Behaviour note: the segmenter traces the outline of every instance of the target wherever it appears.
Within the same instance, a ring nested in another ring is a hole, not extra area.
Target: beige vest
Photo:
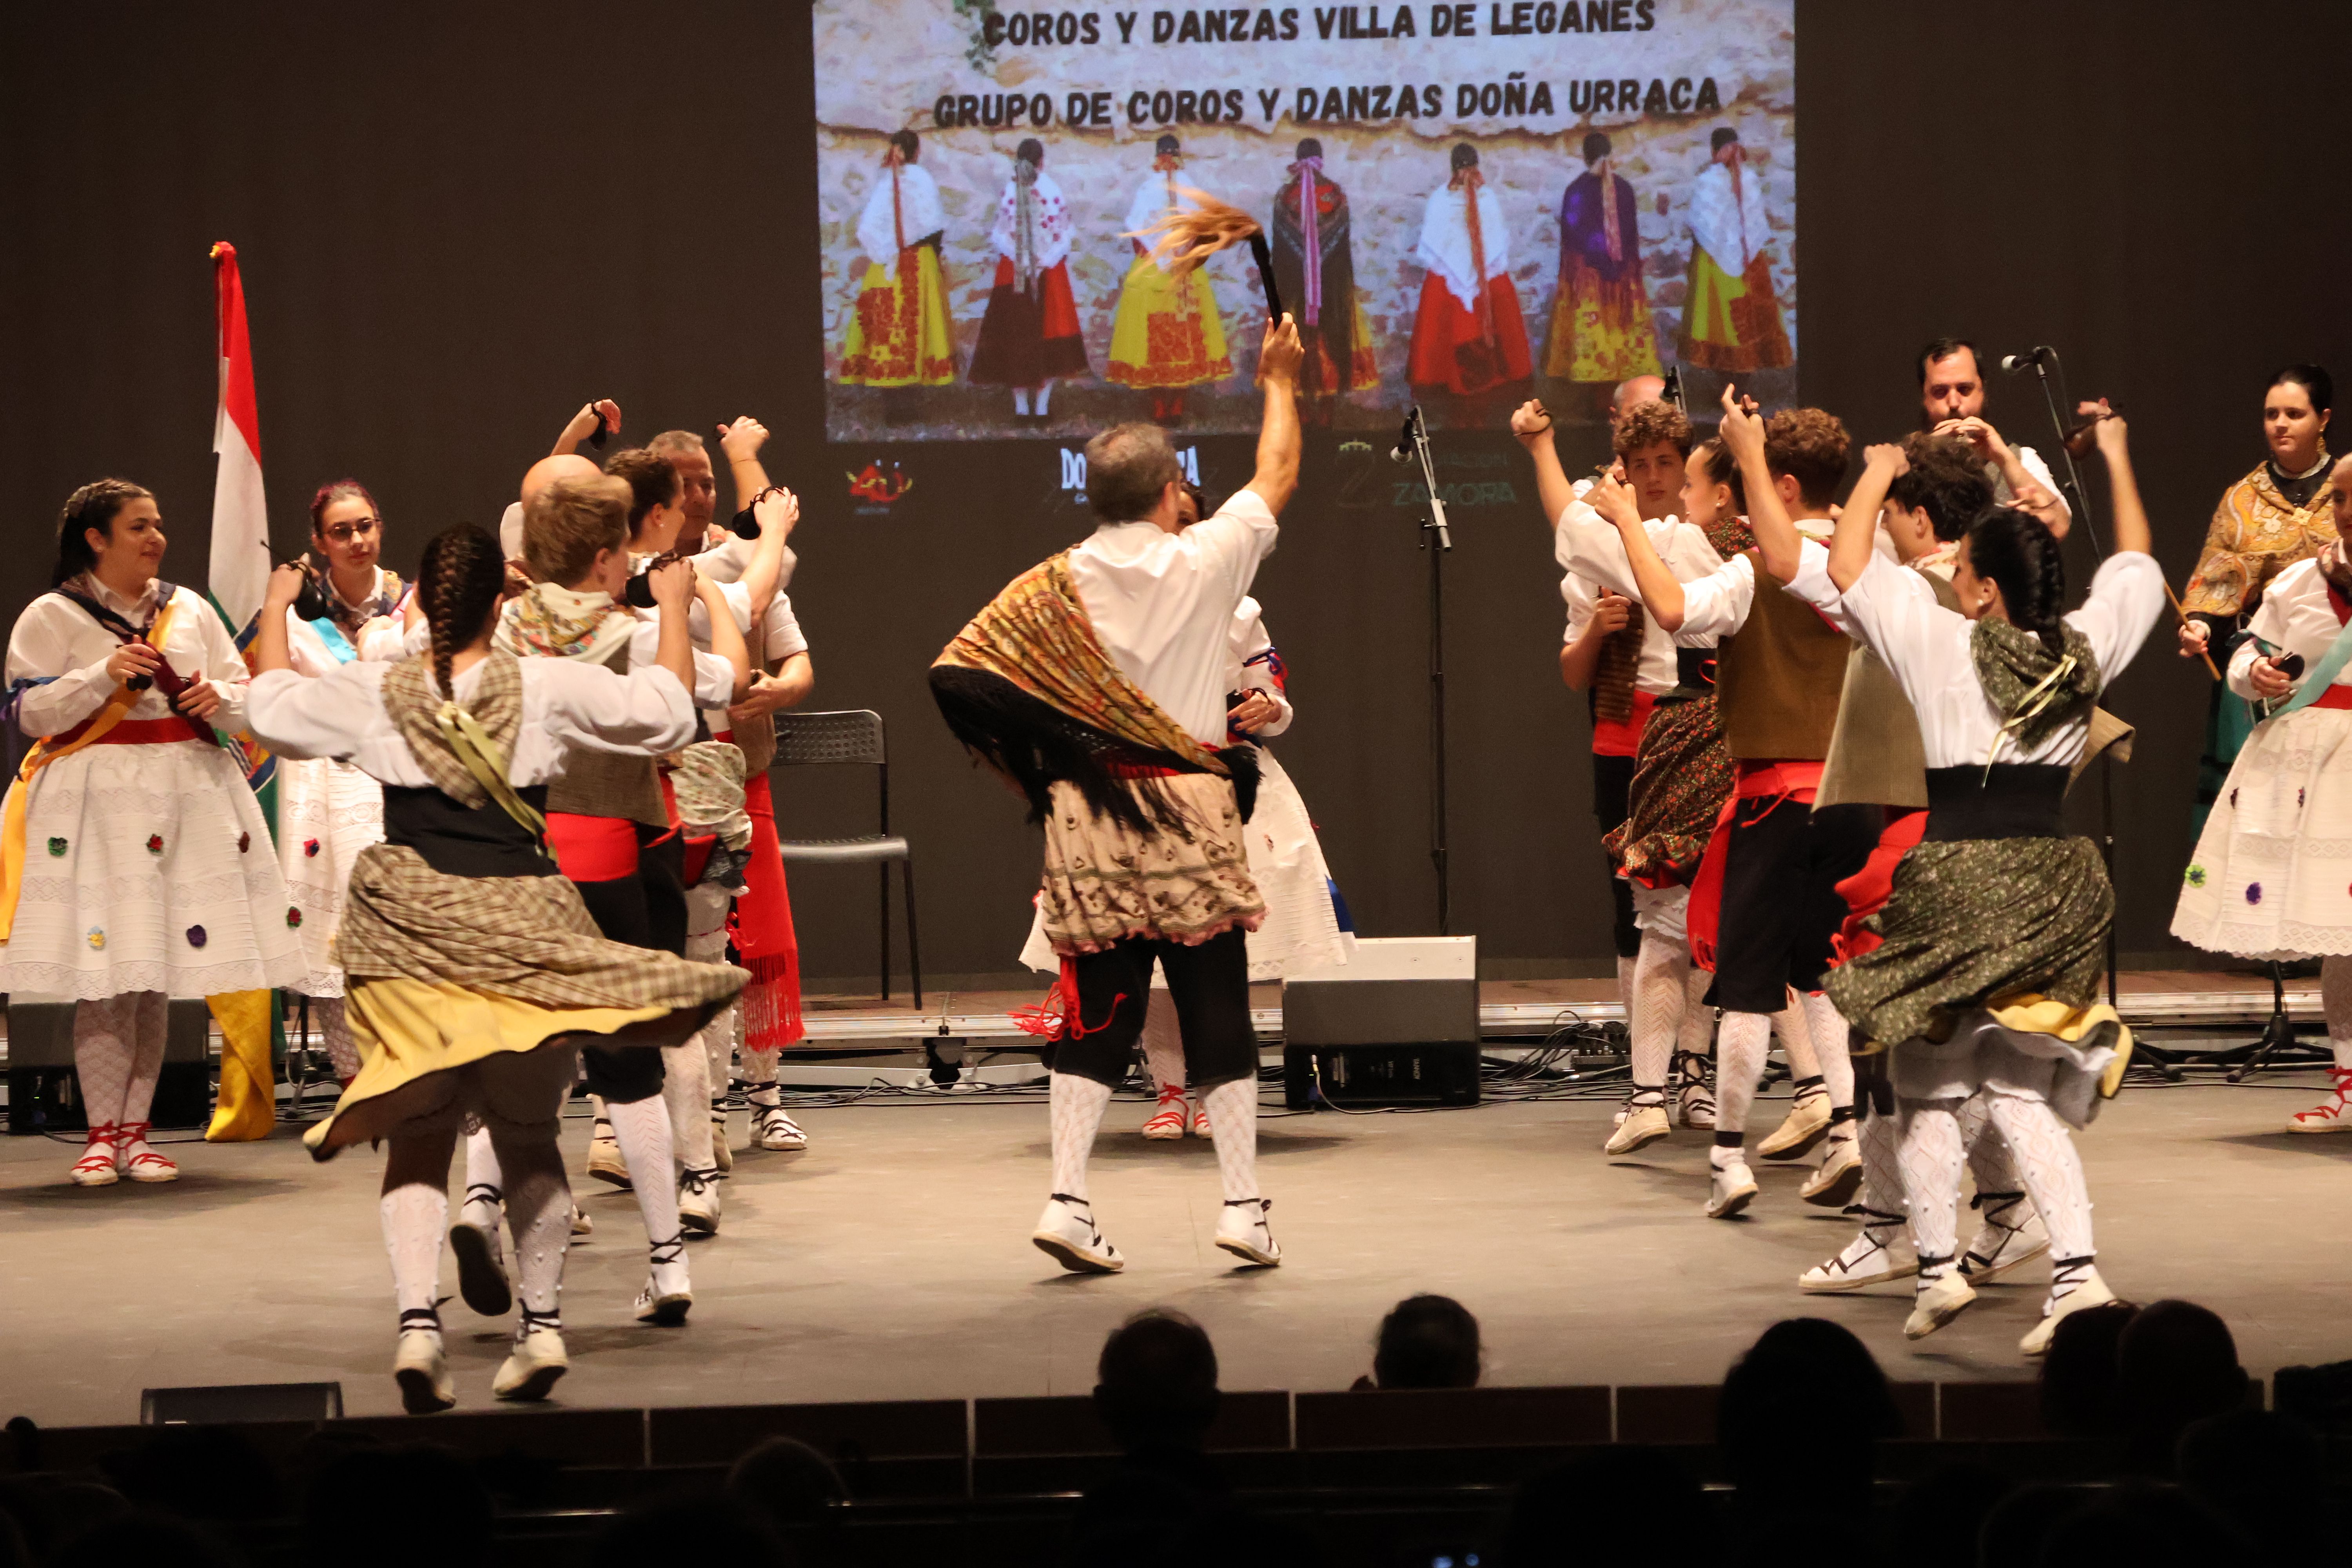
[[[1739,633],[1718,645],[1717,706],[1723,720],[1729,753],[1737,760],[1819,760],[1827,755],[1835,726],[1849,641],[1809,605],[1773,581],[1753,549],[1747,552],[1757,581],[1751,609]]]
[[[1870,649],[1856,644],[1848,655],[1836,721],[1816,800],[1817,807],[1853,803],[1921,809],[1929,805],[1926,784],[1924,747],[1915,712],[1890,669]],[[1939,606],[1958,612],[1958,598],[1948,581],[1935,573],[1921,574],[1934,590]]]
[[[547,810],[580,816],[624,818],[658,828],[667,827],[668,821],[655,758],[647,754],[623,754],[574,746],[568,751],[565,773],[548,785]],[[630,655],[625,641],[607,664],[616,674],[627,673]]]

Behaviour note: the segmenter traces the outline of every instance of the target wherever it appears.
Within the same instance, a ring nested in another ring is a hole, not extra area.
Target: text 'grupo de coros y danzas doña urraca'
[[[1549,38],[1561,56],[1592,36],[1649,33],[1658,26],[1660,0],[1487,0],[1486,4],[1241,7],[1151,11],[985,10],[973,18],[982,56],[997,59],[1030,51],[1213,45],[1244,48],[1300,41],[1527,38],[1531,69],[1508,72],[1503,80],[1443,82],[1406,73],[1375,81],[1232,86],[1164,81],[1087,90],[940,93],[930,108],[935,127],[1063,127],[1079,130],[1181,124],[1328,123],[1447,119],[1578,120],[1596,114],[1676,116],[1717,111],[1723,97],[1713,77],[1530,78]],[[1180,71],[1193,62],[1171,55],[1168,68]]]

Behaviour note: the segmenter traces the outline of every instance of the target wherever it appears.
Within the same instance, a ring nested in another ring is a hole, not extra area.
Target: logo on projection
[[[914,479],[904,473],[899,463],[891,460],[886,471],[881,458],[871,459],[858,473],[846,475],[851,500],[859,503],[854,510],[859,515],[887,514],[894,504],[908,493],[914,486]]]
[[[1060,489],[1072,505],[1086,506],[1087,459],[1083,449],[1062,447],[1059,452],[1061,469]],[[1180,468],[1187,482],[1196,486],[1201,483],[1197,447],[1186,447],[1177,452]]]

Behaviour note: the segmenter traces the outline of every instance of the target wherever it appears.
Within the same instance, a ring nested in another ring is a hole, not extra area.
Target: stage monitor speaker
[[[142,1425],[210,1425],[255,1422],[284,1422],[338,1419],[344,1415],[340,1382],[202,1386],[142,1390],[140,1418]]]
[[[1307,1109],[1318,1082],[1325,1100],[1341,1106],[1470,1105],[1479,1100],[1479,1046],[1475,937],[1358,939],[1349,962],[1287,978],[1283,987],[1286,1102],[1291,1109]]]
[[[86,1131],[87,1121],[74,1072],[73,1033],[78,1003],[22,993],[8,998],[8,1133],[18,1135]],[[168,1004],[165,1055],[150,1118],[157,1128],[202,1128],[209,1121],[212,1096],[209,1077],[209,1009],[203,1000],[174,1000]]]

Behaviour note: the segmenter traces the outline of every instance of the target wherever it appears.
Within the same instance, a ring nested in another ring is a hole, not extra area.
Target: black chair
[[[883,719],[871,710],[799,713],[781,712],[775,716],[776,751],[772,767],[866,763],[878,768],[878,832],[845,838],[780,841],[782,858],[787,863],[821,864],[877,863],[878,875],[881,997],[887,1002],[890,996],[889,862],[898,862],[902,877],[913,1000],[918,1010],[922,1006],[919,942],[910,845],[889,831],[888,767]]]

